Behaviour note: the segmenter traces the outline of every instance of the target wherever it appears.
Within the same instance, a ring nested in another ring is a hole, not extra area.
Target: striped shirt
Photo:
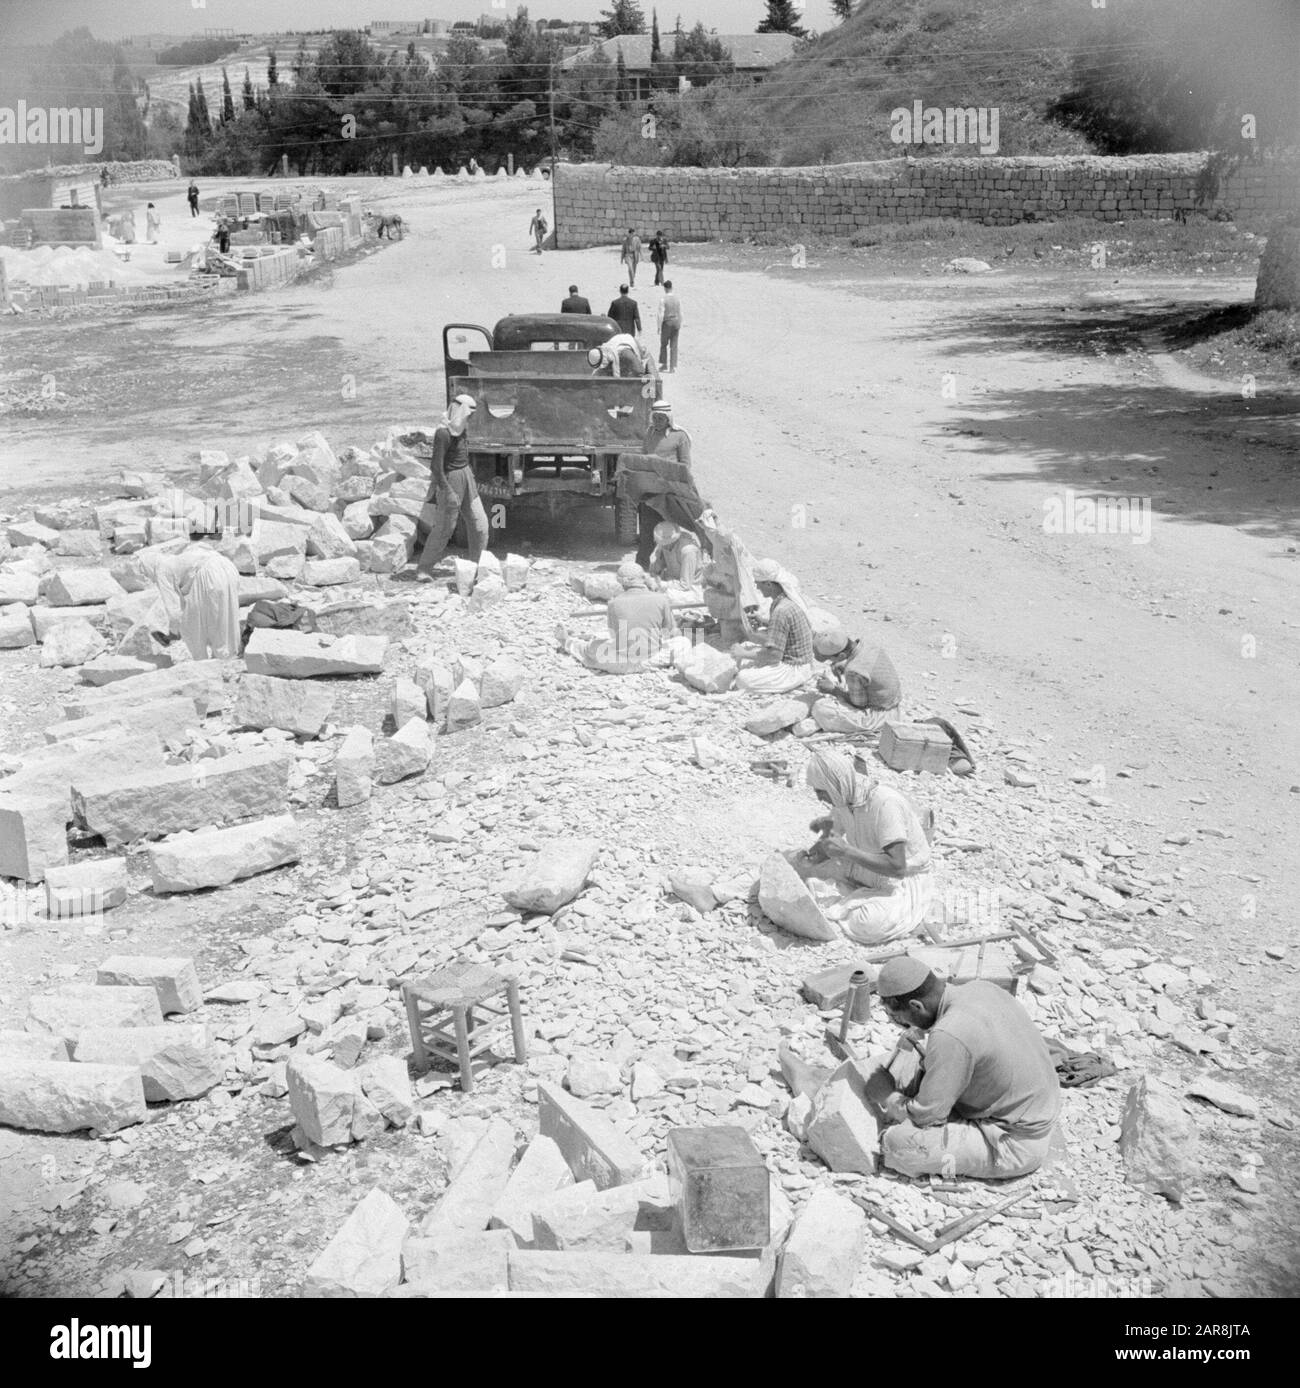
[[[773,604],[768,627],[766,647],[780,651],[781,663],[792,665],[810,665],[814,658],[814,641],[812,629],[806,613],[783,593]]]

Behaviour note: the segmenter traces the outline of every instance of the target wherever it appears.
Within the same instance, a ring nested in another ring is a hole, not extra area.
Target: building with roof
[[[648,100],[652,90],[652,77],[657,77],[651,61],[652,35],[623,35],[603,40],[561,60],[561,69],[568,69],[579,63],[590,61],[602,54],[612,63],[616,63],[620,49],[635,100]],[[737,74],[760,80],[774,67],[792,57],[796,41],[795,36],[785,33],[762,34],[746,33],[737,35],[716,35],[731,56]],[[661,36],[661,53],[664,59],[671,59],[676,34],[669,32]]]

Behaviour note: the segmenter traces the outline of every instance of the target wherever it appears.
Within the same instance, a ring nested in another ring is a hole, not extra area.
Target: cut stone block
[[[486,1230],[493,1210],[506,1188],[515,1151],[515,1138],[513,1128],[502,1119],[493,1118],[435,1207],[424,1221],[420,1231],[424,1237],[439,1239],[481,1233]]]
[[[92,1129],[107,1133],[144,1121],[147,1111],[141,1076],[137,1068],[52,1061],[0,1061],[0,1124],[30,1130],[63,1133]]]
[[[189,661],[143,675],[117,685],[99,689],[76,690],[61,701],[67,718],[97,717],[106,714],[112,714],[163,698],[183,696],[193,700],[197,709],[208,712],[220,711],[225,707],[226,693],[222,660]]]
[[[335,674],[376,674],[382,671],[388,644],[386,637],[351,636],[336,638],[320,634],[262,628],[254,631],[244,652],[245,665],[250,673],[294,679],[303,679]]]
[[[275,749],[199,761],[188,765],[81,781],[72,786],[73,809],[78,822],[94,833],[100,834],[111,847],[145,838],[158,838],[181,831],[280,814],[286,806],[292,758]]]
[[[97,530],[63,530],[54,548],[56,554],[67,557],[98,558],[102,552],[102,540]]]
[[[422,688],[413,681],[404,677],[399,677],[395,682],[390,707],[395,728],[401,728],[413,719],[426,720],[428,711],[427,698]]]
[[[686,683],[697,690],[708,693],[723,692],[731,688],[739,669],[735,662],[729,655],[702,644],[692,647],[675,662],[676,669]]]
[[[291,1109],[295,1121],[309,1140],[321,1146],[347,1145],[352,1141],[351,1128],[359,1088],[354,1074],[321,1057],[299,1053],[295,1050],[288,1061],[286,1075]]]
[[[504,562],[502,573],[506,588],[511,591],[519,591],[526,587],[529,573],[530,561],[525,557],[512,553],[508,553]]]
[[[536,1296],[560,1297],[641,1298],[744,1298],[764,1296],[771,1273],[762,1260],[724,1256],[642,1255],[594,1252],[570,1253],[516,1250],[510,1254],[510,1291]]]
[[[800,877],[781,853],[775,851],[763,861],[759,881],[759,904],[764,913],[774,924],[791,933],[814,940],[827,941],[839,938],[839,932],[825,916]]]
[[[298,861],[301,856],[301,833],[292,814],[284,814],[230,827],[177,834],[149,848],[149,863],[154,893],[179,893],[220,886]]]
[[[20,603],[30,606],[36,604],[39,596],[40,578],[35,572],[6,572],[0,571],[0,604],[9,604]]]
[[[280,728],[301,737],[317,738],[329,720],[334,704],[334,692],[328,687],[296,680],[283,679],[249,673],[240,679],[233,717],[235,728]]]
[[[508,1230],[498,1229],[462,1237],[440,1239],[408,1235],[403,1246],[403,1276],[411,1295],[464,1296],[501,1294],[509,1289],[509,1256],[514,1240]]]
[[[808,708],[802,701],[795,699],[781,699],[762,708],[748,718],[744,725],[747,731],[759,736],[767,736],[792,727],[808,716]]]
[[[526,678],[526,668],[510,656],[501,656],[488,665],[484,671],[480,687],[480,702],[483,709],[495,708],[513,701],[523,686]]]
[[[279,601],[287,598],[288,590],[284,582],[265,576],[250,576],[239,579],[238,600],[241,609],[259,601]]]
[[[371,795],[375,756],[373,734],[364,727],[358,725],[350,729],[339,749],[334,762],[336,798],[339,807],[344,808],[367,801]]]
[[[399,598],[389,599],[350,595],[344,597],[333,596],[305,600],[316,614],[316,628],[319,633],[336,636],[385,636],[392,642],[408,637],[413,630],[409,601]]]
[[[34,520],[11,522],[7,527],[6,534],[9,543],[17,548],[35,544],[50,546],[57,542],[59,535],[58,531],[50,527],[42,525]]]
[[[401,1279],[403,1243],[410,1229],[409,1221],[399,1206],[381,1189],[375,1188],[359,1203],[308,1271],[303,1290],[305,1296],[337,1298],[381,1298],[396,1289]]]
[[[47,868],[45,876],[48,915],[53,919],[98,914],[123,904],[127,895],[127,870],[124,856],[86,861],[75,865]],[[125,982],[132,980],[111,980]]]
[[[116,1028],[84,1028],[73,1045],[76,1063],[137,1067],[142,1078],[145,1097],[148,1102],[170,1102],[196,1098],[210,1091],[224,1078],[226,1065],[210,1041],[204,1024],[190,1024]]]
[[[42,668],[67,668],[84,665],[105,651],[108,643],[103,635],[82,618],[59,624],[48,632],[43,642],[39,662]]]
[[[646,1167],[646,1160],[642,1153],[602,1115],[556,1086],[542,1081],[538,1085],[539,1125],[541,1135],[551,1138],[560,1149],[576,1181],[590,1180],[601,1190],[639,1180]]]
[[[502,894],[510,905],[521,911],[552,914],[577,896],[585,884],[600,850],[600,844],[594,839],[569,838],[552,840],[544,845],[518,874],[502,888]]]
[[[252,539],[258,562],[264,566],[276,559],[300,560],[304,558],[309,533],[306,527],[267,519],[264,515],[260,515],[255,525]]]
[[[555,1251],[597,1251],[620,1252],[624,1250],[628,1236],[635,1228],[640,1206],[637,1188],[632,1185],[615,1187],[599,1192],[591,1181],[584,1181],[551,1196],[533,1209],[534,1244],[539,1249]]]
[[[64,607],[103,604],[115,597],[120,597],[125,591],[109,571],[102,568],[62,569],[50,575],[45,584],[45,597],[51,606]]]
[[[425,719],[417,716],[412,718],[390,738],[380,740],[375,749],[375,765],[374,778],[381,784],[391,784],[411,776],[421,774],[427,769],[433,753],[432,731]]]
[[[301,581],[307,585],[319,587],[340,585],[359,581],[361,577],[361,569],[358,560],[353,557],[340,557],[340,558],[309,560],[303,566]]]
[[[482,721],[482,707],[479,692],[475,684],[468,679],[464,679],[453,690],[447,702],[446,713],[446,725],[448,731],[456,731],[477,725]]]
[[[193,958],[181,956],[172,957],[115,955],[104,961],[97,968],[96,983],[101,986],[152,987],[156,992],[163,1015],[192,1012],[202,1005],[203,997]]]
[[[19,1061],[67,1061],[71,1058],[69,1045],[63,1037],[47,1033],[33,1033],[10,1029],[0,1030],[0,1063]]]
[[[392,574],[400,571],[409,561],[413,554],[414,546],[412,537],[388,531],[377,535],[371,540],[368,565],[369,572],[380,574]]]
[[[307,545],[309,555],[322,559],[355,558],[356,546],[353,537],[349,534],[340,518],[331,512],[325,512],[318,516],[309,529]]]
[[[319,513],[328,512],[332,504],[331,498],[327,490],[305,477],[290,473],[281,479],[281,487],[293,502],[305,509]]]
[[[57,744],[85,737],[94,737],[117,729],[124,736],[134,737],[146,731],[155,734],[162,743],[181,741],[188,732],[202,729],[204,721],[193,700],[182,695],[174,698],[156,698],[132,705],[124,705],[116,711],[85,718],[72,719],[46,728],[43,733],[47,743]]]
[[[77,675],[82,683],[98,687],[119,682],[126,679],[149,673],[159,668],[159,662],[139,659],[119,652],[106,653],[95,657],[81,665]]]
[[[1152,1194],[1161,1195],[1180,1203],[1185,1189],[1199,1174],[1196,1158],[1197,1134],[1193,1120],[1185,1111],[1177,1095],[1144,1075],[1131,1088],[1127,1096],[1122,1120],[1119,1146],[1128,1184]]]
[[[31,609],[32,621],[38,642],[44,643],[58,628],[74,623],[87,623],[94,626],[104,621],[107,609],[102,606],[92,606],[59,608],[41,605]]]
[[[356,553],[355,542],[368,539],[374,530],[374,519],[370,513],[367,500],[356,500],[345,508],[342,518],[342,525],[346,534],[354,543],[354,558]]]
[[[73,1043],[86,1027],[128,1027],[161,1025],[164,1019],[153,987],[102,987],[86,984],[68,984],[51,992],[32,996],[29,1000],[25,1028],[31,1032],[55,1034]]]
[[[535,1207],[560,1190],[573,1185],[573,1175],[561,1150],[553,1139],[539,1135],[529,1143],[491,1212],[488,1227],[509,1230],[520,1247],[531,1246],[534,1237],[532,1211]]]
[[[866,1218],[863,1211],[846,1197],[825,1189],[817,1189],[805,1204],[796,1221],[781,1255],[777,1295],[781,1298],[845,1298],[849,1296],[865,1250],[866,1238]]]
[[[856,1072],[851,1076],[843,1072],[853,1064],[849,1062],[833,1074],[817,1093],[806,1135],[807,1143],[832,1171],[875,1174],[878,1165],[879,1133],[877,1122],[865,1101],[861,1078]]]
[[[37,641],[28,606],[19,601],[12,601],[0,607],[0,649],[13,649],[31,645]]]
[[[364,1095],[373,1103],[388,1124],[395,1127],[404,1127],[414,1116],[415,1111],[412,1091],[406,1064],[400,1057],[386,1055],[373,1058],[360,1067],[356,1073]]]

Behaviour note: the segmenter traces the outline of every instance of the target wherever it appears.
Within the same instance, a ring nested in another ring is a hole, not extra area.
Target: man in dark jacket
[[[635,336],[641,332],[642,324],[638,304],[629,294],[629,286],[625,284],[620,286],[619,296],[612,301],[607,314],[618,323],[622,332]]]
[[[592,311],[588,299],[579,294],[577,285],[569,285],[569,296],[562,301],[561,312],[569,314],[579,314],[590,315]]]

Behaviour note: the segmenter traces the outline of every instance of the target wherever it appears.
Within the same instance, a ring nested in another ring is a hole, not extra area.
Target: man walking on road
[[[592,311],[588,299],[578,293],[578,285],[569,285],[569,295],[562,301],[561,313],[590,315]]]
[[[634,336],[638,335],[643,330],[638,303],[629,296],[629,286],[625,284],[620,286],[619,296],[612,301],[607,314],[618,323],[622,332]]]
[[[465,517],[468,534],[468,558],[477,564],[486,546],[489,530],[486,513],[478,494],[467,445],[467,423],[477,408],[476,399],[465,393],[453,399],[434,434],[429,501],[435,505],[435,515],[417,565],[417,582],[433,582],[433,567],[443,559],[460,517]]]
[[[187,190],[187,197],[192,217],[197,217],[199,214],[199,191],[192,179]]]
[[[664,282],[664,294],[659,311],[660,344],[659,365],[663,371],[672,372],[676,370],[678,342],[682,319],[682,312],[680,300],[673,290],[673,282],[669,280]]]
[[[629,284],[635,285],[636,270],[640,260],[641,242],[639,237],[633,228],[628,228],[627,235],[623,242],[620,255],[620,261],[628,267]]]
[[[655,268],[655,285],[661,285],[664,281],[664,274],[669,256],[669,245],[668,240],[660,228],[649,243],[649,252],[651,261]]]
[[[543,253],[544,244],[549,230],[549,226],[541,208],[536,209],[529,229],[535,240],[534,250],[540,257]]]

